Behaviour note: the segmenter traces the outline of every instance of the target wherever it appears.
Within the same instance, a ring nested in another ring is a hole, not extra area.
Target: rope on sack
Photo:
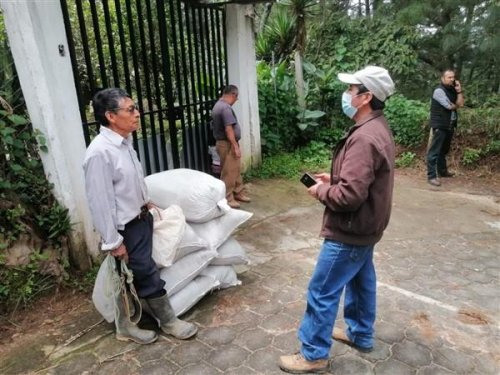
[[[142,314],[142,306],[133,283],[133,273],[127,266],[124,260],[120,260],[120,267],[119,271],[120,279],[120,289],[121,299],[126,311],[127,317],[128,320],[136,325],[140,321]]]

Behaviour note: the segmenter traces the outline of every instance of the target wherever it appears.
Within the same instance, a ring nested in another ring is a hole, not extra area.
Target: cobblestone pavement
[[[85,374],[281,374],[276,362],[279,356],[297,351],[299,347],[296,331],[305,307],[305,292],[321,242],[318,236],[322,211],[321,206],[308,197],[300,184],[280,181],[253,182],[250,188],[254,201],[244,207],[256,214],[236,235],[252,259],[252,264],[238,269],[242,286],[216,292],[204,298],[184,318],[197,323],[201,328],[196,338],[185,342],[163,337],[155,344],[144,346],[114,340],[113,325],[101,323],[89,300],[54,324],[45,326],[24,345],[0,357],[0,373]],[[376,248],[375,258],[378,275],[378,312],[375,349],[370,353],[360,353],[345,345],[335,342],[332,348],[330,372],[336,374],[438,375],[445,374],[500,374],[500,281],[500,216],[499,197],[454,191],[452,181],[438,191],[400,175],[397,180],[392,221],[383,239]],[[344,326],[340,315],[336,325]]]

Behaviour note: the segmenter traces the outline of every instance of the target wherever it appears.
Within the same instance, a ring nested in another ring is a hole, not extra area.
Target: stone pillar
[[[256,63],[253,26],[253,5],[227,4],[226,9],[226,32],[228,72],[228,83],[236,85],[239,89],[239,99],[233,106],[242,130],[242,138],[240,142],[242,153],[242,171],[250,167],[257,167],[261,162],[261,150],[260,125],[258,103]]]
[[[85,145],[71,63],[60,2],[56,0],[33,1],[29,0],[0,0],[10,45],[25,100],[33,127],[40,130],[47,140],[48,153],[40,153],[47,177],[54,186],[54,194],[61,204],[68,208],[73,226],[70,255],[72,263],[83,270],[91,266],[87,250],[92,255],[98,255],[98,237],[94,231],[86,199],[82,165],[85,151]]]

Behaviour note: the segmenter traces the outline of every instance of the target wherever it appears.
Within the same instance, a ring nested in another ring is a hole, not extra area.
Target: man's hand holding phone
[[[326,173],[321,173],[319,174],[314,174],[314,177],[316,181],[321,181],[323,183],[330,183],[330,174]]]
[[[325,174],[320,174],[314,175],[314,177],[308,173],[306,173],[301,177],[301,181],[307,188],[308,186],[308,192],[309,194],[317,199],[318,198],[317,193],[317,188],[324,183],[325,178],[327,178],[329,182],[329,178],[330,177]]]

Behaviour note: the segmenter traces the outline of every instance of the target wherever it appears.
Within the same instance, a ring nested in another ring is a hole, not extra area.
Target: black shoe
[[[447,171],[445,172],[437,174],[439,175],[439,177],[449,178],[450,177],[454,177],[455,173],[450,172]]]

